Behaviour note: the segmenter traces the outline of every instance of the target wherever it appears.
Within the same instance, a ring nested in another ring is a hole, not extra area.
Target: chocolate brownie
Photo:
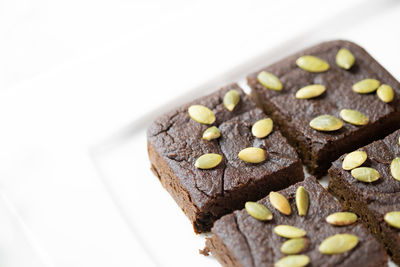
[[[193,225],[196,233],[209,231],[214,221],[223,215],[243,207],[245,201],[259,199],[272,190],[282,189],[303,179],[302,164],[295,151],[276,128],[266,138],[257,138],[252,135],[251,129],[253,124],[266,116],[235,83],[209,95],[198,99],[188,104],[182,106],[156,119],[148,129],[148,151],[153,172],[157,175],[162,184],[189,218]],[[203,105],[209,108],[215,115],[215,122],[208,125],[197,122],[188,115],[188,108],[193,105]],[[238,158],[238,154],[243,148],[254,147],[265,149],[266,160],[258,164],[244,162]],[[196,160],[205,153],[213,153],[222,155],[222,162],[213,169],[200,169],[195,167]],[[226,93],[233,89],[239,93],[240,99],[233,111],[229,111],[223,104],[223,99]],[[220,133],[220,137],[209,141],[202,138],[203,132],[211,126],[218,126]]]
[[[400,146],[399,142],[400,134],[400,129],[382,140],[374,142],[358,150],[366,152],[367,158],[361,166],[376,169],[380,175],[380,178],[373,182],[362,182],[354,178],[349,170],[342,169],[342,163],[346,155],[344,155],[334,162],[329,170],[330,177],[329,190],[341,200],[345,206],[349,208],[359,215],[368,229],[383,243],[392,257],[394,262],[400,265],[400,230],[389,225],[384,219],[386,213],[394,211],[400,211],[400,182],[393,177],[391,173],[391,163],[393,159],[400,156]]]
[[[251,96],[256,103],[263,108],[266,113],[270,115],[279,126],[282,133],[287,137],[289,142],[295,147],[310,173],[319,176],[324,175],[332,162],[341,155],[373,141],[382,138],[400,127],[400,84],[375,60],[361,47],[351,42],[345,41],[332,41],[322,43],[288,57],[262,70],[273,74],[279,78],[283,86],[281,91],[267,89],[259,81],[257,77],[260,71],[248,76],[248,84],[252,89]],[[335,131],[324,132],[313,129],[308,125],[315,117],[325,114],[332,115],[338,118],[342,109],[351,109],[359,111],[369,118],[369,122],[365,125],[360,126],[347,123],[343,123],[343,127]],[[374,79],[379,80],[381,84],[389,84],[394,90],[394,99],[389,104],[379,99],[381,92],[365,94],[356,93],[352,88],[354,84],[365,79]],[[298,66],[301,62],[296,62],[300,56],[310,55],[320,58],[329,64],[329,69],[318,72],[306,71]],[[312,84],[319,84],[325,86],[326,91],[317,97],[308,99],[302,99],[296,98],[296,90]],[[348,69],[344,69],[335,62],[338,51],[343,48],[351,52],[355,59],[355,63]]]
[[[268,196],[257,202],[264,205],[274,214],[271,221],[260,221],[250,216],[246,209],[234,212],[216,221],[212,229],[212,237],[206,240],[206,249],[210,251],[223,266],[272,266],[286,255],[281,252],[281,246],[287,239],[277,235],[274,229],[279,225],[290,225],[303,229],[306,233],[305,237],[309,244],[301,253],[310,259],[308,266],[349,266],[353,267],[360,266],[387,266],[387,257],[383,248],[368,232],[360,223],[356,222],[346,226],[335,226],[326,222],[326,217],[331,214],[342,211],[341,204],[319,184],[314,177],[310,176],[303,181],[279,192],[289,200],[292,210],[291,216],[283,215],[272,206]],[[330,236],[343,233],[355,235],[358,239],[358,244],[351,249],[339,254],[331,255],[320,252],[320,243]],[[295,199],[296,192],[299,186],[303,186],[309,195],[309,206],[306,216],[299,216],[296,208]]]

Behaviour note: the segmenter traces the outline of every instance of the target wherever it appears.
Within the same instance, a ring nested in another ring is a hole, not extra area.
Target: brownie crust
[[[223,88],[215,93],[196,100],[164,115],[157,119],[148,129],[148,151],[152,170],[160,180],[162,184],[193,223],[194,229],[196,233],[209,231],[214,221],[223,215],[243,207],[245,201],[259,199],[264,196],[270,191],[282,189],[303,179],[303,173],[301,161],[296,152],[276,128],[265,139],[259,139],[252,136],[251,131],[252,124],[266,116],[235,83]],[[192,120],[187,113],[187,108],[193,104],[205,105],[213,111],[216,117],[216,121],[213,125],[217,126],[221,132],[221,137],[215,140],[207,141],[202,138],[202,132],[212,125],[203,125]],[[267,150],[267,159],[264,163],[254,164],[246,163],[238,159],[237,155],[240,150],[250,146],[259,147]],[[223,162],[214,169],[206,170],[201,170],[194,167],[195,160],[204,153],[217,153],[223,155]],[[235,89],[240,93],[241,99],[239,103],[232,112],[228,111],[222,103],[223,96],[231,89]]]
[[[288,216],[282,215],[272,207],[267,197],[257,202],[267,206],[273,212],[273,220],[265,222],[259,221],[250,216],[245,209],[234,212],[219,219],[212,228],[212,237],[207,239],[206,246],[223,266],[244,266],[248,267],[261,266],[273,266],[276,261],[285,256],[279,249],[285,239],[273,233],[273,228],[281,223],[303,228],[307,233],[306,237],[310,240],[310,248],[303,253],[311,258],[308,266],[347,266],[352,267],[363,266],[387,266],[387,257],[383,248],[368,232],[361,223],[357,223],[343,227],[337,227],[329,224],[324,220],[329,214],[343,210],[340,204],[318,183],[314,177],[308,177],[302,182],[279,192],[289,199],[292,209],[292,214]],[[324,255],[318,251],[319,244],[327,237],[339,233],[350,233],[356,235],[359,239],[359,244],[352,250],[338,255]],[[310,204],[308,212],[305,217],[298,216],[294,198],[296,190],[301,184],[308,191],[310,198]]]
[[[275,91],[266,89],[258,82],[257,77],[258,72],[247,76],[248,84],[252,88],[251,95],[252,99],[270,115],[279,126],[282,133],[287,137],[290,144],[295,147],[310,173],[319,177],[324,175],[332,162],[341,155],[371,142],[382,138],[400,127],[400,83],[362,48],[354,43],[346,41],[330,41],[315,46],[288,57],[264,69],[280,78],[283,85],[283,91]],[[338,117],[341,109],[356,109],[369,117],[369,124],[362,126],[357,126],[347,123],[339,130],[332,132],[320,132],[309,127],[309,122],[318,115],[329,114]],[[352,91],[352,84],[367,78],[377,78],[381,83],[389,84],[395,91],[394,100],[390,103],[385,103],[379,100],[375,93],[364,95],[358,94]],[[296,65],[296,59],[303,55],[312,55],[321,58],[330,64],[330,70],[320,73],[312,73],[303,70]],[[295,99],[295,93],[298,89],[311,84],[321,84],[326,86],[326,92],[317,98],[311,99]],[[354,66],[349,70],[341,69],[335,62],[336,54],[340,48],[346,48],[352,52],[356,59]]]
[[[357,180],[351,176],[350,172],[342,169],[342,164],[345,154],[334,162],[329,170],[330,179],[329,186],[329,191],[333,193],[343,204],[347,208],[355,212],[361,217],[364,224],[369,230],[386,248],[395,263],[400,264],[400,230],[389,226],[384,220],[384,216],[387,212],[394,211],[400,211],[400,182],[391,177],[390,164],[393,159],[400,156],[400,145],[398,144],[400,135],[400,129],[385,138],[359,149],[366,152],[368,156],[367,161],[361,166],[371,167],[377,170],[381,176],[378,180],[372,183],[364,183]]]

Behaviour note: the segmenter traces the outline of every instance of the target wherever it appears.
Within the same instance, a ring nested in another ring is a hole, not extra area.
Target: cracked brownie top
[[[233,191],[239,190],[249,184],[264,178],[273,173],[299,162],[299,159],[295,151],[275,127],[266,138],[257,138],[253,136],[251,130],[254,123],[267,117],[249,98],[238,85],[234,84],[224,87],[219,91],[182,106],[158,118],[149,128],[147,133],[149,144],[156,148],[157,152],[172,170],[190,196],[191,201],[200,209],[210,205],[216,197],[221,198]],[[215,114],[215,121],[208,125],[199,123],[190,117],[187,109],[192,105],[202,105],[210,109]],[[266,160],[258,164],[244,162],[238,158],[238,154],[243,148],[254,147],[261,148],[266,151]],[[215,153],[223,156],[221,163],[214,168],[203,170],[195,167],[195,163],[198,158],[206,153]],[[239,93],[240,99],[233,111],[229,111],[224,105],[223,101],[225,94],[234,88]],[[212,140],[206,140],[202,138],[204,131],[211,126],[217,126],[220,132],[220,137]],[[275,188],[279,186],[279,177],[275,177],[269,183],[276,184]]]

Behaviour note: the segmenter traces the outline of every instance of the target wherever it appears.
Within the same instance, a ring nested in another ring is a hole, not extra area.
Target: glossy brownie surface
[[[220,261],[224,266],[271,266],[285,255],[280,250],[281,245],[288,239],[276,235],[273,231],[275,226],[283,224],[295,226],[301,228],[307,232],[306,236],[310,241],[310,248],[302,253],[310,257],[310,266],[387,266],[387,258],[382,247],[359,222],[348,226],[339,227],[328,224],[325,220],[327,216],[335,212],[342,211],[342,206],[312,177],[308,177],[303,181],[280,192],[288,198],[292,209],[292,214],[288,216],[281,214],[271,205],[268,197],[262,199],[258,202],[267,206],[273,212],[273,220],[264,222],[259,221],[250,216],[245,209],[223,217],[215,223],[212,229],[213,236],[207,240],[207,247]],[[359,242],[354,249],[341,254],[331,255],[325,255],[319,252],[318,245],[326,238],[337,233],[350,233],[358,236]],[[295,197],[297,186],[304,186],[308,192],[310,200],[310,205],[307,215],[303,217],[298,215],[295,203]]]
[[[252,89],[252,96],[255,101],[280,124],[282,132],[286,135],[291,143],[295,145],[309,170],[317,175],[324,174],[329,167],[330,162],[336,159],[342,154],[372,141],[380,138],[399,128],[400,118],[400,84],[374,59],[362,48],[355,44],[347,41],[330,41],[307,49],[286,58],[264,69],[276,75],[281,81],[283,85],[283,91],[268,90],[259,83],[257,79],[258,72],[248,76],[248,83]],[[357,126],[347,123],[339,130],[332,132],[321,132],[313,129],[308,125],[312,119],[323,114],[329,114],[338,117],[341,109],[356,109],[369,117],[369,124],[362,126]],[[385,103],[380,100],[375,93],[367,94],[358,94],[352,90],[352,84],[367,78],[378,79],[383,84],[388,84],[395,90],[394,100],[390,103]],[[296,65],[296,59],[303,55],[312,55],[327,61],[330,65],[330,70],[320,73],[314,73],[303,70]],[[326,88],[325,94],[313,99],[295,99],[296,90],[311,84],[323,84]],[[348,70],[341,69],[335,62],[336,55],[340,48],[346,48],[352,52],[356,59],[355,64]]]
[[[196,100],[158,118],[148,129],[148,147],[153,169],[163,184],[194,223],[195,231],[200,232],[209,230],[215,219],[235,209],[242,208],[245,200],[255,200],[261,198],[271,190],[281,189],[303,178],[301,161],[294,150],[276,128],[270,135],[263,139],[255,138],[251,133],[251,127],[256,121],[267,117],[249,98],[237,85],[233,84],[223,88],[215,93]],[[211,109],[216,117],[215,123],[211,125],[200,124],[189,117],[187,110],[191,104],[201,104]],[[264,148],[267,152],[267,158],[265,162],[257,164],[252,164],[244,162],[237,157],[240,150],[250,146]],[[208,170],[197,169],[194,165],[196,159],[206,153],[217,153],[223,155],[223,161],[215,168]],[[241,99],[239,103],[232,112],[226,109],[222,102],[223,97],[230,89],[235,89],[240,93]],[[212,125],[218,126],[221,132],[221,138],[209,141],[202,139],[203,132]]]

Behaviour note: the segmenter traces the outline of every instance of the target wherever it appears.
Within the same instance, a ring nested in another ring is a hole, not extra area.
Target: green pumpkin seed
[[[357,215],[351,212],[335,212],[337,213],[330,214],[326,219],[327,222],[333,225],[340,226],[345,226],[350,225],[356,222],[357,220]]]
[[[254,202],[253,202],[250,201],[245,203],[245,208],[249,215],[250,215],[256,219],[262,221],[270,220],[274,217],[273,216],[270,210],[265,206],[261,204]]]
[[[317,57],[309,55],[305,55],[298,58],[296,61],[297,66],[303,69],[304,70],[311,72],[315,72],[315,73],[327,71],[330,67],[330,65],[325,61]]]
[[[385,214],[384,219],[389,225],[393,227],[398,228],[400,229],[400,211],[393,211]]]
[[[296,238],[285,241],[282,245],[280,249],[282,253],[289,255],[293,254],[297,254],[305,251],[308,249],[310,242],[307,238],[301,237],[303,238]]]
[[[391,163],[390,167],[393,178],[399,181],[400,181],[400,157],[396,157]]]
[[[374,79],[365,79],[355,83],[352,87],[353,91],[354,91],[361,94],[365,94],[374,92],[380,85],[380,83],[378,80]]]
[[[386,103],[393,101],[394,97],[394,91],[392,87],[386,84],[382,84],[382,85],[378,87],[377,91],[377,95],[379,98],[381,100]]]
[[[312,84],[314,85],[309,85],[302,88],[297,91],[295,97],[298,99],[308,99],[317,97],[324,93],[326,89],[326,87],[322,85],[318,84]]]
[[[306,233],[304,230],[297,227],[292,226],[288,225],[279,225],[274,228],[274,233],[282,237],[289,238],[298,238],[302,237],[306,235]]]
[[[302,216],[306,216],[308,210],[309,204],[309,197],[308,193],[304,187],[303,186],[299,186],[296,191],[296,205],[298,212],[299,215]]]
[[[260,148],[254,147],[249,147],[240,151],[238,155],[239,159],[249,163],[260,163],[266,160],[266,151]]]
[[[360,112],[356,110],[348,109],[342,109],[340,112],[340,116],[345,122],[352,123],[350,124],[361,126],[359,125],[364,125],[368,124],[369,120],[369,119],[367,116]]]
[[[258,122],[254,123],[251,130],[253,135],[254,136],[258,138],[263,138],[269,135],[272,131],[273,127],[273,123],[272,119],[268,118],[257,121]]]
[[[330,255],[343,253],[352,249],[358,244],[358,237],[354,235],[350,234],[337,234],[327,238],[320,244],[319,249],[321,253]]]
[[[190,117],[197,122],[204,124],[211,124],[215,122],[215,116],[213,112],[208,108],[202,105],[193,105],[188,108],[188,112]]]
[[[353,65],[355,61],[355,57],[354,56],[349,50],[345,48],[341,48],[338,52],[336,56],[336,62],[338,66],[342,68],[347,70],[351,68]]]
[[[309,264],[310,260],[308,256],[306,255],[290,255],[282,258],[274,264],[274,267],[303,267]]]
[[[345,170],[351,170],[362,165],[366,160],[367,158],[367,153],[363,151],[354,151],[346,155],[342,163],[342,168]]]
[[[240,99],[240,95],[238,91],[233,89],[233,90],[228,91],[225,95],[223,99],[223,103],[226,108],[230,111],[234,111],[233,110],[238,103],[239,103]]]
[[[209,141],[215,139],[219,138],[221,136],[220,131],[216,126],[214,126],[207,128],[203,133],[203,134],[202,138]]]
[[[372,168],[368,167],[359,167],[357,168],[356,168],[351,171],[351,175],[358,180],[364,182],[369,182],[367,183],[373,182],[379,179],[380,177],[380,175],[378,171]]]
[[[283,87],[278,77],[277,77],[273,74],[265,71],[261,71],[257,76],[258,81],[265,87],[268,89],[274,90],[277,91],[281,91]]]
[[[221,163],[222,159],[222,156],[218,154],[212,153],[207,153],[209,154],[204,154],[197,159],[195,163],[195,167],[201,169],[209,169],[213,168],[217,166]]]
[[[319,131],[334,131],[339,129],[343,127],[343,122],[339,119],[336,117],[329,115],[321,115],[311,120],[310,125],[311,129],[312,128]]]
[[[272,206],[276,209],[283,214],[288,215],[292,214],[291,213],[291,207],[286,197],[281,194],[280,193],[271,191],[269,195],[269,198]]]

